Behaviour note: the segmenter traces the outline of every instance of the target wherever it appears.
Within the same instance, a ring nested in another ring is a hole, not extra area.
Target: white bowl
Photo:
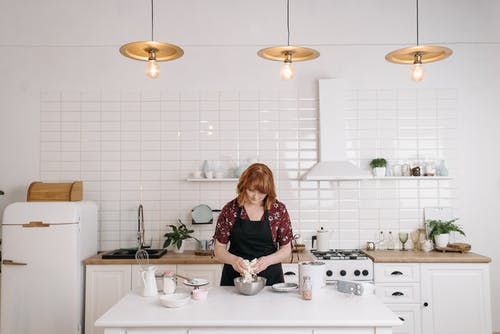
[[[160,296],[160,303],[164,306],[172,308],[179,307],[186,305],[190,300],[191,298],[190,294],[186,293],[172,293],[174,294],[169,294]]]

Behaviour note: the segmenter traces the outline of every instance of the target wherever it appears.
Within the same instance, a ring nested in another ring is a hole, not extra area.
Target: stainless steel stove
[[[326,279],[327,283],[332,283],[337,280],[369,281],[373,281],[373,262],[368,256],[358,249],[331,249],[325,252],[320,252],[314,249],[310,251],[315,258],[314,259],[325,263]]]

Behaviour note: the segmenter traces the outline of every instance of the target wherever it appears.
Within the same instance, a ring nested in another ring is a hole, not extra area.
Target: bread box
[[[33,182],[29,185],[27,196],[27,201],[81,201],[83,198],[83,186],[82,181],[77,181],[70,183],[55,183]]]

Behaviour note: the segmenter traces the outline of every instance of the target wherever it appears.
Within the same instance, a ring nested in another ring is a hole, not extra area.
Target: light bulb
[[[281,79],[285,80],[289,80],[293,78],[295,71],[291,63],[292,62],[287,62],[286,60],[284,64],[281,68],[280,73]]]
[[[160,68],[158,63],[154,59],[150,59],[152,60],[149,60],[146,68],[147,74],[149,77],[154,79],[158,77],[160,73]]]
[[[410,71],[410,79],[416,82],[422,81],[425,75],[425,69],[423,68],[421,63],[415,63],[412,67]]]

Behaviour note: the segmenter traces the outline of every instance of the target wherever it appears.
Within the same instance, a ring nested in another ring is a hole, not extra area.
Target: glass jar
[[[307,300],[311,300],[312,298],[312,283],[310,277],[311,276],[304,276],[303,280],[302,291],[302,295],[303,299]]]
[[[172,294],[174,293],[176,289],[176,285],[175,274],[172,272],[165,272],[165,274],[163,277],[163,293],[168,294]]]

